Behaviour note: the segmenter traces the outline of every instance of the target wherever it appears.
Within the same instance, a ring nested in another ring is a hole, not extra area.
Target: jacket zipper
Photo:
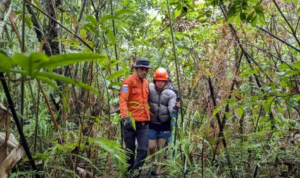
[[[161,92],[159,92],[158,105],[157,118],[160,123],[159,114],[160,102],[161,96]]]

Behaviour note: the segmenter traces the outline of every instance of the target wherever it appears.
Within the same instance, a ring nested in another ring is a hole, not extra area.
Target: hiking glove
[[[130,131],[134,131],[134,129],[131,118],[128,116],[127,116],[123,118],[123,125],[124,129]]]

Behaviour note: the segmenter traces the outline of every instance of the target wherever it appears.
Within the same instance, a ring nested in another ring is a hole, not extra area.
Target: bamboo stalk
[[[120,60],[118,59],[117,46],[117,42],[115,42],[114,47],[116,60]],[[113,33],[116,39],[116,34],[115,23],[114,19],[112,19],[113,31]],[[111,15],[114,15],[113,10],[113,2],[112,1],[114,0],[110,0],[111,8]],[[116,65],[116,69],[118,72],[119,68],[119,64]],[[118,76],[117,81],[120,82],[120,78]]]
[[[167,1],[167,5],[169,17],[170,28],[172,40],[173,47],[173,51],[175,60],[176,72],[177,81],[178,89],[178,96],[182,95],[181,94],[181,87],[180,82],[181,84],[179,77],[179,72],[178,61],[177,56],[175,43],[173,29],[172,19],[170,9],[168,0]],[[183,124],[183,120],[184,116],[182,104],[182,99],[180,96],[181,107],[180,105],[181,115],[182,124]]]
[[[25,50],[26,52],[25,47],[25,42],[26,44],[25,39],[25,0],[23,0],[22,7],[22,37],[21,50],[24,54]],[[21,125],[23,128],[23,118],[22,118],[24,114],[24,94],[25,84],[24,86],[25,81],[23,80],[21,80],[21,116],[22,114],[21,121]]]

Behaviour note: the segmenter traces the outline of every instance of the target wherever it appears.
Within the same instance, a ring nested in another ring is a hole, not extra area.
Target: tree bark
[[[48,41],[50,45],[52,51],[52,55],[60,54],[59,53],[59,42],[53,42],[54,39],[58,38],[59,32],[59,28],[55,21],[49,19],[49,22],[47,27],[48,31]],[[50,1],[48,1],[48,3],[46,7],[47,10],[49,15],[55,19],[57,19],[56,8],[58,4],[59,6],[60,1],[56,1],[52,0]]]

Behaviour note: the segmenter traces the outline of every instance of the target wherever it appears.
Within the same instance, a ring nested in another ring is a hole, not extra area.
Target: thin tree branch
[[[48,14],[44,12],[44,11],[40,9],[29,1],[30,0],[25,0],[26,2],[39,11],[43,14],[45,15],[56,23],[58,24],[67,31],[71,34],[75,36],[80,41],[92,51],[94,50],[91,46],[80,37],[66,27],[55,19]]]
[[[276,36],[272,33],[266,30],[261,27],[257,26],[257,28],[258,28],[271,36],[275,38],[281,42],[294,49],[299,52],[300,52],[300,50],[290,44]]]
[[[275,0],[273,0],[274,3],[276,7],[280,13],[282,17],[283,17],[285,21],[288,25],[292,32],[292,34],[297,42],[300,48],[300,42],[298,38],[297,37],[296,31],[294,30],[292,26],[286,18],[280,8]]]

